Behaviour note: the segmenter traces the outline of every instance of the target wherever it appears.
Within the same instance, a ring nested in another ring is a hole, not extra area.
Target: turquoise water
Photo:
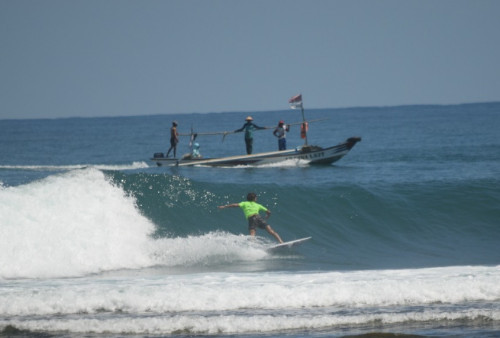
[[[289,123],[301,121],[300,112],[288,111],[196,114],[131,117],[0,121],[0,329],[52,335],[161,336],[338,336],[382,332],[433,336],[494,337],[500,333],[500,180],[500,103],[444,106],[413,106],[307,110],[308,119],[329,118],[310,125],[309,144],[332,146],[352,136],[363,137],[347,156],[330,166],[311,166],[303,162],[289,162],[271,166],[226,168],[189,167],[177,168],[158,167],[149,159],[154,152],[167,152],[171,120],[178,120],[180,132],[235,130],[250,113],[258,125],[272,126],[282,119]],[[217,210],[218,205],[242,201],[250,190],[259,194],[259,201],[273,211],[269,222],[285,241],[312,235],[313,239],[290,251],[271,253],[265,250],[273,240],[263,231],[256,240],[248,240],[246,220],[239,209]],[[202,154],[209,157],[242,154],[245,148],[242,134],[226,136],[198,136]],[[277,150],[277,141],[269,130],[255,132],[254,152]],[[288,148],[302,145],[297,127],[288,133]],[[188,137],[182,137],[177,154],[188,153]]]

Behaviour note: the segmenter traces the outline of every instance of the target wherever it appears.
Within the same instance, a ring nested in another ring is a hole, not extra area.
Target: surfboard
[[[298,245],[306,241],[311,239],[313,237],[304,237],[306,238],[302,238],[286,242],[274,245],[268,248],[267,250],[273,251],[274,250],[286,248],[290,248]]]

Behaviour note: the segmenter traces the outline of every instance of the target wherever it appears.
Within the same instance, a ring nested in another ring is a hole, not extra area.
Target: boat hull
[[[228,166],[251,165],[261,165],[277,163],[290,160],[302,160],[312,164],[330,164],[339,160],[348,153],[357,142],[362,140],[358,137],[351,137],[344,142],[332,147],[325,148],[314,146],[305,146],[295,149],[245,155],[234,156],[219,158],[185,159],[166,158],[160,153],[155,155],[151,160],[157,163],[158,166],[194,166],[198,165],[203,166]]]

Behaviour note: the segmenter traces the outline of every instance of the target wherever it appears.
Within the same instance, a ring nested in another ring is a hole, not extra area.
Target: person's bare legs
[[[267,232],[273,236],[279,243],[283,243],[282,239],[280,237],[277,232],[276,232],[272,229],[270,225],[267,225],[266,228]]]

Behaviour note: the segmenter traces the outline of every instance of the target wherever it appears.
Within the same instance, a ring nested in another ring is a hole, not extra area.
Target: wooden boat
[[[155,153],[151,160],[156,162],[158,166],[228,166],[261,165],[277,163],[291,160],[304,161],[311,164],[330,164],[337,161],[347,154],[354,146],[357,142],[361,141],[361,137],[350,137],[344,142],[334,146],[326,148],[308,145],[307,137],[308,123],[305,119],[301,93],[291,98],[289,102],[292,109],[296,109],[301,108],[303,122],[293,123],[289,125],[297,124],[301,124],[301,137],[306,140],[304,145],[294,149],[268,152],[246,155],[242,155],[218,158],[194,158],[184,157],[180,159],[172,158],[166,158],[163,153]],[[185,136],[191,136],[191,144],[193,143],[197,135],[223,135],[224,138],[229,134],[242,131],[206,133],[194,133],[192,129],[190,134],[179,134]],[[270,129],[275,127],[263,127],[262,129]],[[309,122],[322,121],[323,119],[309,121]]]
[[[330,164],[339,160],[351,150],[357,142],[361,141],[361,137],[349,137],[346,141],[332,147],[324,148],[317,146],[304,145],[304,146],[288,150],[267,152],[248,155],[244,155],[216,158],[166,158],[163,153],[155,153],[151,160],[157,163],[158,166],[228,166],[261,165],[277,163],[290,160],[304,161],[310,164]]]

